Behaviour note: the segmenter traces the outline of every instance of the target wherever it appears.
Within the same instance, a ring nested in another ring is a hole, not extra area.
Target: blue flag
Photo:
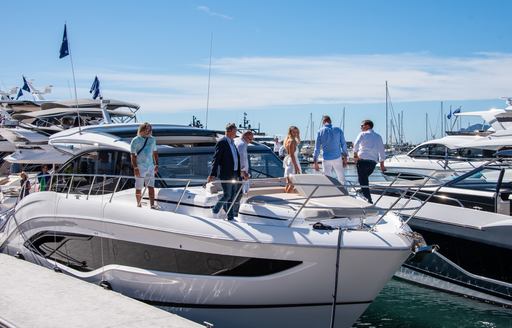
[[[22,90],[24,89],[19,89],[16,99],[17,100],[23,95],[23,91]]]
[[[64,30],[64,31],[62,43],[60,49],[60,53],[59,57],[60,59],[65,57],[69,55],[69,48],[67,34],[67,30],[66,25],[65,23]]]
[[[99,80],[96,75],[95,78],[89,92],[92,94],[93,99],[95,99],[99,96],[100,92],[100,84]]]
[[[450,120],[453,115],[461,112],[461,107],[458,108],[453,111],[453,114],[450,107],[450,111],[448,115],[447,116],[448,120],[449,118]]]
[[[31,92],[30,88],[25,77],[23,75],[23,81],[24,83],[21,89],[22,89],[28,92]]]

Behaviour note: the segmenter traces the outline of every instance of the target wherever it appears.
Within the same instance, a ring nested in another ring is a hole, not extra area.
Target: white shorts
[[[148,187],[154,187],[155,183],[154,175],[154,168],[148,169],[140,168],[139,166],[140,172],[140,177],[136,177],[135,180],[135,189],[140,190],[146,185]]]

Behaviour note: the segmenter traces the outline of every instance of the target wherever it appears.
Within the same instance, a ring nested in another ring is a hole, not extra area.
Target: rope
[[[105,208],[104,204],[105,186],[106,176],[103,177],[102,190],[101,202],[102,212],[102,226],[104,231],[106,230],[105,227]],[[100,236],[100,243],[101,257],[102,269],[101,282],[105,282],[105,269],[104,258],[103,241],[103,237]]]
[[[333,328],[335,324],[336,307],[337,301],[337,295],[339,276],[340,255],[341,247],[341,242],[342,234],[344,230],[338,228],[338,240],[337,244],[336,263],[335,282],[334,286],[333,303],[331,315],[331,326],[329,327]]]

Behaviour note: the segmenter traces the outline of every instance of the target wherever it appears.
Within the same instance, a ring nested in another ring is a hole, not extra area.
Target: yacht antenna
[[[208,118],[209,104],[210,92],[211,72],[212,51],[213,43],[213,32],[211,32],[210,52],[209,61],[208,80],[207,99],[206,108],[206,112],[205,127],[207,130],[208,126]]]

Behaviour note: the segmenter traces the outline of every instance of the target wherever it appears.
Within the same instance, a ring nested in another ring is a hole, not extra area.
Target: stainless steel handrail
[[[65,180],[69,177],[69,183],[66,183],[62,189],[59,188],[58,192],[66,193],[66,199],[72,193],[74,180],[78,177],[85,177],[92,178],[86,199],[89,199],[94,190],[94,185],[100,175],[103,179],[103,193],[110,194],[109,202],[112,202],[113,198],[118,191],[122,179],[135,179],[134,176],[83,174],[52,174],[52,181],[60,178]],[[421,185],[417,184],[401,184],[398,188],[405,190],[389,208],[373,207],[378,211],[384,211],[379,216],[376,222],[369,227],[361,222],[361,227],[366,229],[375,230],[377,225],[383,220],[390,211],[397,212],[408,210],[408,211],[415,210],[414,214],[425,204],[420,199],[421,205],[415,207],[405,208],[411,201],[417,199],[417,195],[426,193],[420,190],[425,187],[432,180],[439,180],[429,176]],[[288,227],[292,226],[302,211],[306,208],[322,208],[352,210],[356,209],[362,211],[362,220],[364,220],[365,214],[367,209],[359,207],[348,207],[326,206],[320,203],[310,204],[320,187],[336,188],[339,189],[340,185],[321,183],[303,183],[295,182],[294,185],[299,186],[309,186],[314,188],[302,201],[300,206],[289,223]],[[189,189],[191,184],[201,185],[206,181],[202,179],[189,179],[157,178],[155,176],[155,180],[178,183],[182,183],[186,186],[177,188],[183,188],[176,206],[173,212],[177,212],[183,200],[184,196]],[[388,185],[384,186],[371,184],[367,187],[378,189],[384,189],[376,203],[380,201],[384,195],[388,193],[390,189],[396,189],[395,184],[399,180],[400,174]],[[113,191],[105,191],[105,185],[108,178],[112,178],[112,182],[116,180],[115,186]],[[401,208],[395,207],[398,203],[407,193],[412,191],[412,195],[407,196],[408,200]],[[217,182],[224,183],[243,184],[245,181],[221,180],[216,180]],[[438,187],[434,194],[445,184],[440,184],[430,183],[429,187]],[[268,185],[281,186],[279,181],[274,179]],[[229,207],[227,213],[233,209],[235,202],[231,202]],[[234,199],[237,199],[243,189],[240,187]],[[141,196],[142,199],[147,188],[147,186]],[[351,187],[357,187],[357,184],[351,184]],[[429,195],[426,201],[430,199],[433,195]],[[323,196],[317,196],[319,200]]]

